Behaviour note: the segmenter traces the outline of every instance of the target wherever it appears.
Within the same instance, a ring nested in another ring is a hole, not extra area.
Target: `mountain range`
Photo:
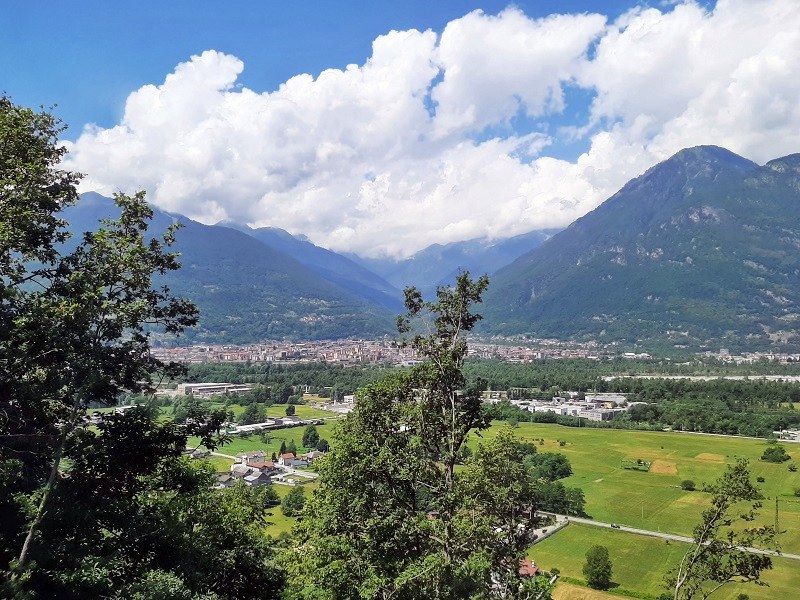
[[[308,266],[295,257],[258,240],[256,231],[245,232],[225,226],[205,225],[184,217],[155,209],[150,230],[155,234],[163,231],[172,223],[181,223],[174,248],[180,255],[181,269],[166,275],[160,283],[166,284],[177,295],[189,298],[200,307],[200,324],[186,333],[187,339],[237,343],[289,337],[296,339],[318,339],[356,336],[373,337],[391,333],[396,310],[385,306],[391,302],[383,290],[389,285],[375,277],[377,289],[356,285],[349,289],[340,271],[326,278],[318,274],[313,264]],[[111,199],[92,193],[82,195],[79,203],[66,211],[65,217],[74,233],[97,228],[98,219],[113,217],[117,211]],[[362,268],[352,263],[354,283],[363,276]],[[399,298],[393,302],[399,307]],[[342,265],[350,262],[343,258]]]
[[[165,275],[158,283],[166,285],[177,295],[192,299],[200,309],[200,324],[185,334],[188,341],[244,343],[270,339],[318,339],[352,337],[377,337],[394,333],[395,316],[402,311],[402,291],[362,264],[370,261],[350,258],[315,245],[306,239],[277,228],[254,228],[227,221],[211,225],[201,224],[182,215],[169,213],[154,207],[151,231],[155,235],[174,223],[181,225],[174,248],[180,255],[181,270]],[[384,261],[398,271],[410,272],[409,263],[424,271],[413,281],[429,291],[446,281],[444,273],[456,272],[461,266],[486,270],[498,267],[533,247],[548,234],[532,233],[528,244],[523,236],[495,244],[474,240],[424,252],[408,261]],[[76,241],[82,232],[96,229],[100,220],[114,217],[118,213],[112,199],[91,192],[82,194],[79,204],[66,210],[64,215]],[[481,254],[481,247],[486,247],[486,259]],[[394,278],[402,284],[406,280]]]
[[[436,287],[451,284],[460,271],[468,271],[474,275],[491,274],[542,243],[559,230],[558,229],[534,231],[504,239],[477,238],[443,245],[433,244],[405,259],[384,259],[362,258],[355,255],[349,255],[353,260],[380,275],[397,288],[402,289],[409,286],[415,286],[426,296],[434,296]]]
[[[459,270],[490,274],[490,286],[483,307],[482,333],[617,342],[628,347],[668,348],[800,349],[795,332],[800,313],[800,155],[789,155],[760,166],[721,147],[703,146],[683,150],[625,185],[619,192],[563,230],[536,231],[503,240],[476,239],[429,247],[404,260],[372,259],[335,253],[278,228],[253,228],[230,222],[208,225],[155,209],[153,232],[161,231],[174,221],[183,224],[176,246],[184,268],[167,276],[164,281],[175,293],[194,300],[201,309],[201,325],[188,334],[189,339],[237,343],[281,338],[308,339],[392,335],[394,316],[402,309],[400,288],[414,284],[430,297],[438,285],[447,285]],[[113,216],[113,202],[90,192],[65,215],[75,233],[96,228],[98,219]]]
[[[800,318],[800,155],[791,155],[760,166],[721,147],[703,146],[683,150],[630,182],[600,206],[495,274],[485,302],[485,332],[619,341],[631,345],[751,349],[773,347],[797,348],[795,329]]]

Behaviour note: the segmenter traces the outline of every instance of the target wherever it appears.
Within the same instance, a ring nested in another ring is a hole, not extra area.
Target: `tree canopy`
[[[477,449],[461,471],[455,468],[470,434],[489,426],[481,406],[482,385],[468,386],[462,369],[466,355],[465,335],[481,317],[472,311],[489,282],[485,277],[473,281],[463,273],[452,287],[440,288],[434,302],[425,302],[415,289],[406,290],[407,314],[399,320],[401,333],[417,332],[409,343],[425,361],[409,371],[395,373],[360,390],[354,410],[338,424],[329,455],[319,462],[320,488],[306,503],[298,532],[298,547],[282,557],[289,573],[289,598],[378,599],[528,597],[527,584],[519,578],[519,561],[535,523],[535,477],[522,460],[526,451],[507,427]]]
[[[211,449],[224,439],[217,433],[226,413],[187,406],[184,423],[161,423],[148,405],[98,416],[91,423],[86,415],[89,406],[114,405],[119,394],[148,394],[160,378],[179,374],[179,367],[153,359],[149,351],[153,333],[176,335],[197,321],[196,307],[155,283],[155,279],[179,267],[176,255],[170,251],[177,229],[172,226],[160,236],[147,237],[152,211],[141,194],[115,196],[119,216],[71,241],[60,212],[78,201],[76,185],[81,176],[58,167],[65,151],[57,140],[64,127],[52,115],[16,106],[7,96],[0,99],[0,412],[0,596],[11,598],[159,597],[160,590],[172,590],[174,598],[271,598],[280,586],[280,575],[268,565],[269,549],[258,529],[259,494],[245,490],[212,492],[210,474],[191,467],[181,455],[191,434]]]
[[[587,551],[585,563],[583,569],[583,573],[587,580],[587,584],[591,587],[596,589],[605,590],[611,586],[612,580],[612,564],[608,550],[605,546],[594,545]]]

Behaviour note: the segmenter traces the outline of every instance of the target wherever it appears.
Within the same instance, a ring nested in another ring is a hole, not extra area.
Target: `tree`
[[[210,474],[191,468],[181,454],[190,435],[211,449],[225,439],[217,433],[226,416],[224,410],[207,412],[192,404],[183,405],[184,423],[160,423],[153,407],[145,406],[101,416],[92,428],[85,420],[87,406],[113,405],[121,394],[147,395],[155,378],[178,375],[182,369],[154,360],[149,351],[152,332],[177,334],[198,320],[194,305],[153,284],[153,279],[179,267],[176,255],[168,251],[175,239],[176,227],[153,239],[146,235],[152,212],[142,194],[115,196],[118,218],[103,221],[99,230],[72,241],[59,212],[76,202],[78,175],[57,168],[65,150],[56,142],[63,128],[51,115],[18,107],[5,97],[0,97],[0,369],[0,584],[0,597],[13,598],[135,597],[147,580],[160,589],[181,584],[192,597],[242,589],[237,583],[252,574],[264,598],[274,596],[280,584],[274,570],[266,569],[267,546],[251,552],[250,545],[260,543],[249,534],[228,532],[207,522],[186,529],[191,517],[205,514],[200,505],[221,503],[210,487]],[[252,560],[227,567],[203,554],[214,545],[222,558],[235,561],[246,548]],[[250,573],[255,561],[265,577]],[[219,523],[232,522],[236,515],[220,516]],[[231,511],[242,514],[240,505]]]
[[[295,410],[295,405],[291,404],[290,404],[286,406],[285,412],[286,416],[291,416],[295,415],[296,409]]]
[[[295,485],[283,499],[281,502],[281,511],[286,516],[296,516],[303,510],[305,503],[305,492],[303,486]]]
[[[286,384],[277,387],[274,396],[274,401],[279,404],[286,404],[289,398],[293,393],[293,386]]]
[[[318,441],[316,448],[320,451],[323,452],[328,452],[330,447],[329,443],[326,439],[323,438]]]
[[[586,560],[583,569],[583,573],[587,580],[587,584],[591,587],[595,589],[605,590],[609,588],[612,582],[612,564],[607,547],[598,545],[594,545],[586,552]]]
[[[705,599],[730,581],[750,582],[760,582],[761,573],[773,566],[770,556],[748,552],[747,548],[754,547],[769,549],[774,545],[775,530],[771,527],[754,525],[763,498],[758,489],[750,480],[748,461],[739,458],[733,465],[728,465],[720,479],[705,488],[711,495],[711,507],[703,512],[701,521],[694,530],[694,545],[683,557],[678,567],[667,579],[675,600],[683,600],[698,597]],[[747,503],[747,508],[743,509],[740,503]]]
[[[249,404],[242,413],[239,419],[239,425],[247,425],[252,424],[258,422],[258,406],[255,404]]]
[[[572,474],[571,464],[566,456],[560,454],[547,452],[549,453],[530,453],[525,459],[526,464],[534,470],[536,477],[542,478],[548,481],[554,481],[568,477]]]
[[[302,440],[302,445],[306,448],[316,448],[320,440],[318,431],[314,425],[309,425],[305,428]]]
[[[692,480],[683,480],[680,485],[681,485],[681,489],[682,489],[686,491],[693,491],[696,489],[696,485],[694,481]]]
[[[344,600],[365,598],[428,599],[490,598],[503,594],[514,598],[525,592],[517,569],[535,523],[534,478],[521,461],[526,451],[507,428],[490,442],[481,445],[461,471],[455,468],[470,433],[489,426],[481,405],[482,382],[469,386],[462,370],[467,349],[464,337],[481,317],[472,311],[489,282],[485,277],[473,282],[467,274],[461,274],[453,287],[439,288],[435,302],[425,302],[414,288],[405,290],[406,316],[399,318],[400,333],[418,332],[409,343],[425,361],[408,371],[396,372],[358,391],[358,401],[352,411],[338,423],[331,450],[319,467],[319,489],[308,501],[296,533],[300,544],[281,558],[290,574],[289,598],[335,597]]]

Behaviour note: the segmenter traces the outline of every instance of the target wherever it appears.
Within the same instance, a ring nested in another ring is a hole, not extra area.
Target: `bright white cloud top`
[[[374,40],[372,57],[364,64],[293,77],[275,90],[262,93],[236,85],[244,66],[240,59],[210,49],[177,66],[161,85],[147,85],[129,95],[121,123],[107,130],[88,125],[70,149],[69,166],[88,174],[82,187],[107,193],[145,189],[154,204],[208,223],[229,219],[257,226],[275,226],[306,235],[321,246],[368,255],[406,256],[427,245],[484,236],[505,237],[537,229],[564,226],[597,206],[629,179],[685,146],[716,143],[759,162],[800,150],[800,3],[795,0],[719,0],[712,13],[690,2],[668,10],[636,9],[610,24],[603,15],[556,15],[535,21],[512,7],[494,17],[476,12],[450,22],[443,32],[393,31]],[[547,156],[548,150],[576,137],[586,136],[588,151],[571,161]],[[568,87],[586,90],[594,96],[588,111],[570,106]],[[574,108],[583,116],[583,123],[566,118]]]

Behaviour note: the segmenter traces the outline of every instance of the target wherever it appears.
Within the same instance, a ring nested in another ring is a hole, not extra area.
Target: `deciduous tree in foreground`
[[[695,598],[707,598],[726,584],[732,582],[753,582],[763,585],[760,578],[763,571],[772,568],[772,559],[767,555],[750,552],[747,547],[769,549],[774,546],[775,530],[769,526],[760,526],[755,523],[763,496],[751,481],[747,461],[739,458],[733,465],[729,465],[720,479],[706,488],[711,494],[711,507],[703,512],[701,521],[694,531],[694,545],[684,556],[676,570],[667,579],[676,600],[685,600]]]
[[[0,598],[272,598],[281,583],[267,563],[269,551],[259,520],[265,506],[258,493],[238,489],[215,495],[209,473],[189,467],[181,455],[189,435],[197,435],[208,448],[220,441],[216,433],[225,413],[190,410],[184,425],[161,423],[147,406],[104,416],[90,427],[85,409],[96,403],[113,405],[121,392],[141,393],[159,376],[176,374],[176,367],[155,361],[149,353],[151,330],[175,334],[196,323],[197,311],[191,303],[172,296],[167,288],[154,286],[153,278],[178,268],[177,256],[169,251],[176,231],[171,227],[160,237],[148,238],[147,229],[152,213],[142,194],[115,196],[119,216],[72,244],[60,213],[79,199],[75,187],[80,175],[58,168],[65,149],[57,144],[62,127],[51,115],[15,106],[8,97],[0,97],[0,516]]]
[[[296,547],[285,555],[291,599],[384,599],[530,598],[533,583],[520,578],[519,564],[534,524],[535,478],[523,462],[524,452],[509,428],[503,430],[476,451],[462,470],[455,468],[470,433],[484,431],[489,426],[481,407],[481,386],[468,387],[462,370],[467,348],[464,337],[481,317],[472,311],[489,283],[485,276],[475,281],[462,273],[453,287],[439,288],[435,302],[425,302],[414,288],[406,291],[407,314],[400,321],[401,332],[422,331],[410,343],[425,362],[407,372],[395,374],[360,391],[355,409],[339,423],[330,454],[320,462],[320,487],[306,504]],[[549,597],[546,589],[535,592],[542,598]]]

